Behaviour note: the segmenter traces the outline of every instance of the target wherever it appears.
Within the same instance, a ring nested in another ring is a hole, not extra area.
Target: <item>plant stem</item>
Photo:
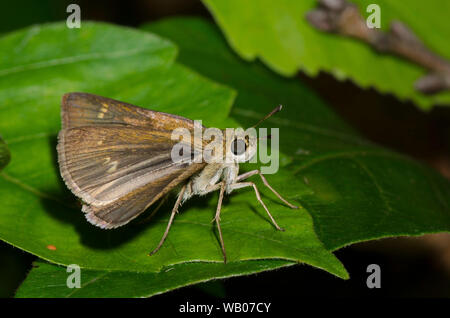
[[[401,22],[397,21],[392,22],[388,32],[383,32],[375,28],[369,28],[364,18],[357,7],[345,0],[319,0],[319,4],[317,8],[307,13],[306,17],[310,24],[320,30],[358,39],[370,45],[380,53],[392,54],[408,60],[427,69],[429,73],[418,80],[415,84],[415,89],[426,94],[433,94],[450,89],[450,65],[449,61],[436,54],[426,47],[406,25]]]

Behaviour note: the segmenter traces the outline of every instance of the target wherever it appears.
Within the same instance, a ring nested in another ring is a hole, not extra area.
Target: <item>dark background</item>
[[[154,297],[152,301],[165,301],[182,300],[191,297],[200,297],[206,301],[224,297],[241,297],[248,299],[255,296],[267,299],[276,294],[277,298],[328,297],[450,297],[450,235],[440,234],[413,238],[401,238],[387,239],[358,244],[337,251],[336,255],[343,262],[352,277],[346,282],[325,272],[305,265],[300,265],[259,274],[211,282],[178,290]],[[337,113],[369,139],[384,146],[409,155],[432,166],[446,177],[450,179],[450,107],[437,107],[426,113],[419,110],[411,103],[401,102],[389,95],[380,95],[374,90],[363,90],[350,82],[340,82],[325,73],[315,78],[310,78],[300,73],[297,78],[304,82],[319,94]],[[193,15],[213,19],[199,0],[73,1],[52,0],[34,1],[15,0],[2,3],[0,11],[0,34],[35,24],[63,20],[67,18],[66,8],[69,3],[80,4],[82,20],[99,20],[127,26],[137,27],[143,23],[176,15]],[[0,297],[12,297],[29,270],[35,257],[0,241]],[[367,274],[366,269],[369,264],[378,264],[381,268],[381,289],[367,289],[366,284]]]

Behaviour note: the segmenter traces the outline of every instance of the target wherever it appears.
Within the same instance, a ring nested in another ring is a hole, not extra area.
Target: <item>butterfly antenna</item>
[[[251,126],[251,128],[254,128],[273,115],[278,112],[281,111],[282,107],[282,105],[279,105],[275,108],[268,114],[263,118],[256,123],[255,125]]]

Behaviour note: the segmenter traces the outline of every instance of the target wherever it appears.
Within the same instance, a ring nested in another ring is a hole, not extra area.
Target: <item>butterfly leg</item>
[[[218,202],[215,216],[212,220],[211,222],[216,222],[219,234],[219,238],[224,259],[225,264],[227,260],[226,256],[226,252],[224,243],[220,224],[220,214],[224,195],[226,187],[226,183],[225,182],[221,182],[213,185],[210,185],[200,192],[197,194],[204,195],[216,191],[220,189],[219,198]]]
[[[258,201],[263,207],[267,213],[271,220],[273,224],[278,230],[283,231],[285,230],[280,227],[279,227],[275,220],[262,200],[259,192],[256,186],[253,182],[239,182],[230,185],[231,190],[238,189],[246,187],[253,187],[254,190]]]
[[[182,201],[184,193],[186,189],[186,185],[184,185],[180,191],[176,202],[174,206],[168,223],[165,231],[161,240],[158,245],[153,251],[149,253],[150,256],[153,255],[160,249],[164,242],[168,234],[170,228],[172,224],[174,218]]]
[[[294,209],[298,209],[298,206],[296,206],[290,203],[286,200],[274,189],[273,189],[264,176],[260,171],[261,170],[252,170],[237,177],[237,182],[241,181],[250,177],[254,175],[258,174],[266,187],[270,189],[279,199],[291,208]]]
[[[220,223],[220,215],[222,204],[223,199],[226,186],[225,182],[220,183],[220,191],[218,203],[216,211],[216,214],[214,219],[216,223],[218,231],[223,255],[224,259],[224,263],[226,263],[227,262],[225,246],[224,244]]]

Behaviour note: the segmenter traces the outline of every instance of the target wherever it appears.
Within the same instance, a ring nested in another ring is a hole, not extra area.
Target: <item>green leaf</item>
[[[172,39],[181,47],[178,60],[209,77],[239,89],[232,115],[246,127],[279,102],[283,103],[285,108],[265,123],[281,128],[281,149],[288,155],[281,157],[282,168],[278,174],[267,176],[270,182],[277,180],[281,192],[293,193],[313,216],[315,228],[328,249],[334,249],[358,241],[397,235],[415,235],[423,233],[449,230],[449,182],[428,168],[405,157],[380,148],[363,139],[327,108],[321,100],[297,80],[288,80],[275,76],[259,64],[243,62],[231,52],[214,26],[204,21],[196,19],[171,19],[147,25],[146,29]],[[185,263],[167,267],[152,279],[146,278],[147,286],[132,283],[143,277],[121,272],[116,273],[102,272],[107,278],[109,288],[102,288],[96,284],[97,271],[82,270],[82,275],[87,271],[87,279],[82,278],[82,290],[75,292],[74,296],[97,296],[100,288],[103,296],[149,296],[155,294],[153,287],[163,281],[164,291],[189,284],[190,274],[205,270],[205,266],[216,267],[214,276],[192,276],[195,281],[201,281],[216,277],[225,277],[258,271],[258,266],[268,269],[293,264],[287,261],[258,261],[234,262],[222,268],[220,264]],[[18,297],[66,296],[72,292],[64,288],[68,273],[61,266],[47,265],[32,270],[29,277],[17,294]],[[167,269],[190,266],[187,272],[171,270],[167,273],[186,275],[164,280]],[[241,198],[243,192],[231,195],[228,207]],[[233,274],[235,267],[242,266],[246,269]],[[287,176],[285,171],[299,171],[295,174]],[[275,207],[275,202],[269,201],[271,209]],[[386,209],[385,203],[390,204],[391,210]],[[225,274],[218,269],[230,270]],[[191,209],[182,215],[192,213]],[[225,239],[228,247],[229,239]],[[130,289],[140,291],[134,293]]]
[[[294,190],[301,202],[313,216],[316,229],[329,250],[358,241],[397,235],[415,235],[426,232],[449,231],[448,197],[450,192],[448,182],[430,169],[407,158],[380,148],[365,140],[346,125],[313,93],[296,80],[288,80],[275,76],[260,65],[243,62],[229,50],[216,29],[209,23],[196,19],[171,19],[149,25],[144,28],[174,40],[180,47],[180,61],[206,76],[238,89],[238,95],[231,115],[242,122],[244,127],[254,123],[265,112],[281,101],[287,107],[265,124],[281,125],[281,148],[287,155],[282,158],[283,169],[279,172],[301,170],[295,176],[282,175],[280,192]],[[173,267],[167,267],[159,274],[145,279],[148,283],[147,287],[130,284],[132,289],[140,289],[137,293],[129,292],[127,280],[133,282],[143,277],[130,274],[88,271],[88,279],[82,279],[82,289],[73,296],[89,296],[98,295],[95,283],[83,285],[100,275],[106,275],[110,288],[101,289],[104,296],[149,296],[154,294],[153,289],[166,270]],[[32,270],[29,278],[18,292],[17,297],[47,296],[52,297],[67,296],[70,292],[64,287],[67,276],[65,269],[54,265],[47,265]],[[248,261],[244,262],[234,262],[227,269],[233,271],[235,266],[244,266],[248,273],[258,271],[254,264],[267,264],[267,269],[293,264],[286,261],[280,264],[275,261]],[[172,277],[164,280],[165,291],[189,284],[189,279]],[[371,176],[357,165],[349,168],[353,158],[367,165],[378,167]],[[183,263],[173,268],[190,266],[188,273],[206,269],[195,266],[222,266],[218,264]],[[199,282],[214,277],[229,277],[216,269],[216,275],[198,277],[193,275]],[[244,194],[236,192],[230,198],[229,206]],[[383,203],[392,201],[392,210],[387,213]],[[169,273],[190,276],[183,271],[171,270]],[[267,178],[272,182],[279,175],[272,175]],[[408,182],[410,175],[415,177],[415,183]],[[384,202],[380,190],[388,200]],[[390,185],[391,176],[395,177]]]
[[[391,236],[406,235],[418,235],[450,230],[450,182],[432,169],[405,156],[380,147],[364,139],[339,118],[314,94],[298,80],[289,80],[275,76],[259,64],[240,61],[227,47],[216,28],[202,20],[177,18],[148,25],[144,28],[172,40],[180,47],[179,61],[212,79],[235,88],[238,93],[231,115],[244,127],[251,126],[277,105],[284,104],[283,111],[268,119],[263,126],[280,128],[280,151],[285,154],[283,171],[287,170],[291,174],[284,179],[285,187],[281,193],[296,193],[301,205],[312,215],[317,235],[329,251],[357,242]],[[268,176],[268,180],[277,180],[278,175]]]
[[[56,135],[60,127],[60,99],[63,94],[70,91],[84,91],[195,119],[202,119],[205,125],[224,128],[237,123],[227,117],[236,94],[233,90],[214,83],[174,62],[177,50],[173,44],[149,33],[98,23],[84,23],[82,29],[69,29],[63,24],[53,24],[29,28],[0,38],[0,127],[10,148],[14,160],[0,175],[0,199],[2,206],[0,217],[0,239],[51,262],[64,265],[77,264],[85,270],[114,271],[136,275],[135,281],[141,282],[140,291],[148,295],[168,290],[167,286],[159,286],[156,273],[172,265],[195,261],[195,271],[202,272],[201,281],[217,277],[216,268],[209,263],[223,263],[222,255],[212,219],[215,211],[217,196],[213,195],[192,200],[184,204],[172,227],[170,234],[162,249],[152,257],[146,256],[158,243],[164,231],[171,207],[168,203],[149,224],[140,224],[141,219],[117,230],[107,231],[94,227],[86,221],[74,197],[66,188],[59,175],[56,157]],[[275,218],[287,230],[283,233],[275,230],[251,191],[241,190],[225,201],[222,214],[222,227],[231,274],[239,273],[232,266],[245,267],[241,274],[260,271],[266,261],[249,261],[259,259],[284,259],[278,266],[302,262],[324,269],[337,276],[347,279],[348,273],[332,253],[326,250],[315,234],[311,216],[303,209],[293,211],[279,203],[269,194],[265,199]],[[295,199],[307,188],[298,181],[287,188],[284,180],[289,174],[289,170],[281,170],[271,184],[290,199]],[[185,267],[180,267],[179,279],[171,288],[189,284]],[[154,273],[155,285],[140,277],[144,273]],[[127,290],[128,296],[140,296],[132,290]],[[263,196],[268,193],[262,188]]]
[[[311,76],[315,76],[321,71],[329,72],[340,80],[349,79],[364,88],[373,87],[383,93],[390,93],[402,100],[411,100],[424,110],[430,109],[434,104],[450,105],[450,93],[443,93],[432,96],[426,96],[414,90],[414,82],[427,72],[422,68],[399,58],[387,55],[380,55],[365,44],[355,40],[319,32],[309,25],[304,15],[318,4],[316,0],[293,1],[289,0],[274,1],[268,0],[202,0],[206,5],[225,34],[229,43],[240,56],[248,60],[260,59],[271,68],[282,75],[291,76],[300,70]],[[450,59],[450,44],[446,37],[450,32],[449,25],[446,21],[446,16],[450,9],[450,2],[442,1],[427,1],[413,0],[405,2],[388,0],[381,0],[376,2],[380,6],[382,23],[385,28],[394,18],[407,24],[426,45],[445,58]],[[363,15],[367,17],[366,7],[373,2],[366,0],[353,0],[359,7]]]
[[[10,153],[7,146],[6,145],[2,138],[0,136],[0,170],[1,170],[9,163],[10,159]]]
[[[103,297],[107,298],[114,297],[148,297],[159,294],[181,287],[210,280],[214,272],[213,278],[226,278],[271,270],[284,266],[291,266],[296,263],[279,260],[265,260],[261,261],[234,262],[229,264],[217,263],[185,263],[171,266],[159,273],[136,273],[120,271],[113,272],[109,271],[81,270],[81,288],[68,289],[66,282],[71,273],[67,273],[66,268],[41,261],[35,262],[34,267],[25,281],[16,293],[17,298],[59,298]]]

